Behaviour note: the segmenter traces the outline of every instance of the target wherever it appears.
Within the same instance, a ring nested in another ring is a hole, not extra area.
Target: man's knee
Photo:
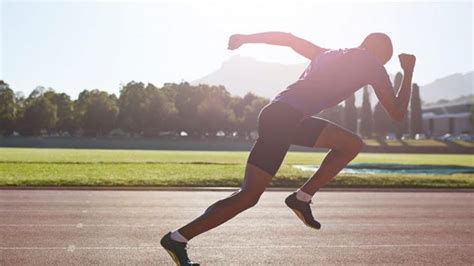
[[[361,152],[364,146],[364,142],[363,141],[360,137],[356,136],[354,136],[349,142],[347,146],[347,151],[351,153],[352,154],[356,155],[360,152]]]
[[[245,209],[251,208],[251,207],[255,206],[258,202],[262,193],[253,192],[242,190],[238,193],[241,203],[242,201],[242,207]]]
[[[351,155],[355,157],[363,148],[364,144],[363,140],[358,136],[356,135],[352,135],[354,136],[347,137],[344,139],[342,139],[334,149],[346,154]]]

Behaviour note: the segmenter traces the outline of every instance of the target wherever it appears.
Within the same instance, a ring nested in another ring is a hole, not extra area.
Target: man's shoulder
[[[347,53],[349,53],[351,58],[353,62],[360,65],[361,66],[365,66],[371,68],[375,68],[379,69],[380,68],[384,68],[384,67],[376,57],[375,55],[364,49],[360,48],[349,48],[351,49],[347,49]]]
[[[329,57],[344,57],[351,58],[357,60],[363,60],[372,61],[374,56],[367,51],[363,49],[357,47],[355,48],[344,48],[329,50],[328,50],[322,55]]]
[[[369,72],[383,68],[384,68],[372,53],[369,52],[364,49],[356,47],[357,48],[344,48],[329,50],[324,53],[317,58],[312,61],[312,65],[332,65],[336,64],[340,67],[344,66],[347,68],[352,68],[357,69],[361,71]]]
[[[372,60],[374,57],[371,53],[364,49],[356,47],[357,48],[349,48],[343,49],[344,53],[352,55],[362,59]]]
[[[358,53],[362,54],[367,53],[367,51],[361,48],[357,47],[352,47],[354,48],[345,48],[331,49],[326,51],[325,53],[339,53],[343,54],[352,53]]]

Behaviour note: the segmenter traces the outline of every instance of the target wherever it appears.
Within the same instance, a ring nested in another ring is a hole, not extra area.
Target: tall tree
[[[172,100],[174,103],[177,111],[175,124],[175,128],[177,132],[184,131],[191,135],[202,135],[201,128],[199,124],[198,113],[198,107],[200,103],[204,100],[205,96],[203,92],[203,86],[199,87],[191,86],[188,82],[177,84],[165,84],[165,93],[168,95],[172,95]]]
[[[355,94],[352,94],[351,96],[347,98],[344,102],[344,115],[343,120],[344,124],[343,124],[345,128],[351,131],[356,132],[357,128],[357,109],[355,105]]]
[[[229,92],[222,86],[210,86],[200,84],[198,88],[204,96],[203,100],[199,103],[198,108],[199,131],[203,133],[207,133],[212,136],[218,131],[222,130],[229,133],[235,120],[235,115],[231,107],[232,99]]]
[[[163,131],[168,131],[173,129],[172,125],[168,125],[168,123],[172,123],[175,117],[176,112],[177,112],[174,104],[166,95],[162,89],[159,89],[152,84],[148,84],[145,88],[145,90],[148,100],[146,105],[145,114],[145,119],[146,124],[144,127],[144,136],[155,136],[159,135]]]
[[[259,98],[259,97],[250,92],[249,92],[242,98],[238,96],[232,97],[230,105],[234,113],[237,117],[242,117],[246,106],[251,105],[254,100]]]
[[[17,116],[17,106],[16,101],[15,94],[12,89],[9,88],[9,85],[2,80],[0,80],[0,135],[10,135],[14,131],[15,123]]]
[[[471,125],[474,125],[474,105],[471,105],[470,110],[470,119]]]
[[[370,93],[367,85],[363,89],[363,98],[361,110],[360,134],[365,137],[370,137],[372,136],[373,128],[373,118],[370,100]]]
[[[237,132],[239,136],[248,137],[251,131],[256,131],[257,119],[260,111],[268,102],[268,100],[257,96],[254,94],[249,92],[242,98],[238,96],[232,97],[230,105],[235,115],[235,119],[233,123],[233,127],[232,131]]]
[[[90,91],[85,90],[81,92],[75,104],[75,115],[77,120],[87,135],[91,135],[100,136],[108,134],[112,130],[115,125],[116,118],[118,113],[117,99],[114,94],[109,94],[106,92],[95,89]]]
[[[392,121],[390,117],[379,101],[375,106],[374,108],[373,115],[373,133],[378,136],[380,137],[384,137],[387,133],[393,132],[393,125]]]
[[[20,123],[19,130],[22,135],[37,135],[44,131],[50,133],[54,128],[58,119],[57,118],[57,106],[51,102],[48,98],[41,94],[33,94],[31,98],[27,99],[24,112],[22,119]]]
[[[420,100],[419,86],[415,83],[414,82],[412,89],[411,99],[410,106],[410,114],[411,118],[410,120],[411,124],[410,131],[412,135],[423,132],[422,120],[421,99]]]
[[[215,136],[218,131],[221,130],[228,132],[231,127],[232,122],[235,120],[235,115],[231,109],[224,105],[224,103],[216,99],[217,98],[207,97],[198,107],[198,116],[200,123],[201,132],[209,134],[211,136]]]
[[[139,82],[139,83],[132,81],[122,87],[118,101],[119,112],[118,117],[118,124],[120,128],[130,133],[137,134],[142,134],[147,126],[149,122],[147,118],[150,101],[151,99],[148,94],[143,83]]]
[[[50,89],[43,94],[52,104],[56,105],[57,111],[57,122],[52,130],[58,132],[67,132],[71,133],[74,129],[73,103],[68,94],[62,93],[57,93],[52,89]]]

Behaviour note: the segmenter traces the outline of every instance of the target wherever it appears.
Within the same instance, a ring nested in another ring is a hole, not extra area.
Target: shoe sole
[[[290,208],[304,224],[309,227],[316,230],[319,230],[320,228],[315,227],[309,224],[305,221],[304,216],[300,211],[296,209]]]
[[[177,266],[181,266],[180,265],[179,261],[176,256],[172,251],[165,248],[164,248],[171,257],[176,264]]]
[[[304,220],[304,215],[297,209],[296,208],[292,208],[289,203],[288,199],[286,199],[285,202],[288,208],[289,207],[296,215],[306,226],[316,230],[319,230],[320,228],[315,227],[307,223],[305,219]]]

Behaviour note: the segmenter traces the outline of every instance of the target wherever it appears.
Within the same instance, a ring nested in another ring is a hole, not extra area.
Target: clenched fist
[[[243,44],[245,43],[244,40],[244,35],[240,34],[235,34],[231,36],[230,37],[228,43],[228,49],[230,50],[234,50],[238,48]]]
[[[414,55],[406,54],[401,54],[397,57],[399,57],[400,64],[403,70],[412,72],[414,69],[416,58]]]

